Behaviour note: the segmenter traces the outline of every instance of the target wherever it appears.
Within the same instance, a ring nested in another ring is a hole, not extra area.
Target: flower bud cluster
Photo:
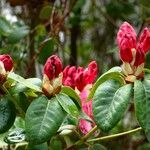
[[[64,69],[63,74],[63,83],[64,85],[72,87],[73,89],[77,88],[80,92],[81,91],[89,84],[92,84],[96,77],[97,77],[98,69],[97,63],[94,61],[92,61],[88,66],[87,68],[71,66],[68,66]]]
[[[144,28],[144,29],[137,40],[137,38],[136,33],[133,28],[129,23],[125,22],[120,26],[120,28],[117,35],[117,41],[120,51],[120,57],[123,62],[122,69],[124,73],[126,76],[126,80],[129,81],[133,82],[136,78],[142,78],[143,76],[143,71],[145,59],[145,56],[148,51],[150,48],[150,32],[148,28]]]
[[[2,84],[6,81],[8,72],[10,72],[13,68],[13,62],[12,58],[8,55],[6,54],[2,54],[4,55],[0,55],[0,84]]]
[[[62,72],[62,63],[59,57],[55,55],[52,55],[52,56],[48,58],[44,66],[44,70],[43,83],[42,89],[45,95],[49,97],[50,97],[58,93],[61,89],[63,75]]]

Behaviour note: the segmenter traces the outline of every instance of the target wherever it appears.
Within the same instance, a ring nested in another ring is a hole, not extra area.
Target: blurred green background
[[[100,75],[110,68],[117,65],[121,65],[121,62],[119,58],[118,49],[116,42],[116,37],[120,24],[125,21],[129,22],[134,26],[138,37],[145,26],[150,27],[150,0],[0,0],[0,54],[9,53],[14,60],[14,71],[24,77],[36,77],[42,78],[42,67],[48,57],[53,54],[56,54],[60,56],[63,62],[64,67],[69,64],[72,65],[79,65],[86,66],[92,60],[96,60],[99,66],[99,75]],[[108,149],[117,150],[125,150],[129,149],[148,150],[150,149],[150,145],[143,134],[138,133],[131,136],[126,136],[103,143]],[[125,117],[111,133],[116,133],[138,126],[137,122],[134,118],[133,109],[131,106]],[[150,68],[150,55],[147,55],[146,67]]]

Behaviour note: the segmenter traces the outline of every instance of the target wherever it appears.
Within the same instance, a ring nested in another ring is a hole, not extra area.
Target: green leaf
[[[9,101],[7,97],[3,97],[0,102],[0,134],[5,132],[9,129],[10,129],[13,124],[15,120],[16,114],[16,110],[14,105],[10,100]]]
[[[26,133],[27,139],[30,143],[35,144],[39,144],[45,142],[50,139],[53,135],[55,135],[57,131],[62,123],[65,117],[65,113],[55,97],[54,97],[49,100],[44,96],[41,96],[32,102],[27,111],[25,118]]]
[[[93,98],[93,109],[94,119],[97,125],[102,131],[106,132],[110,130],[119,122],[127,108],[128,104],[132,94],[132,85],[128,84],[121,87],[121,84],[118,82],[114,80],[108,80],[99,86],[96,91]]]
[[[43,48],[41,50],[40,54],[38,58],[40,63],[42,63],[44,65],[49,56],[53,53],[54,46],[55,44],[53,39],[48,39],[50,40],[47,40],[46,44],[45,42]]]
[[[8,36],[8,42],[12,44],[19,42],[20,40],[26,36],[29,32],[29,28],[27,26],[23,26],[21,27],[16,27],[12,30],[11,31]]]
[[[28,89],[28,87],[21,83],[18,83],[10,89],[10,93],[13,94],[14,94],[22,92],[26,92]],[[40,87],[42,87],[42,81],[40,79],[36,78],[27,78],[29,79],[24,79],[28,82],[29,82],[34,85]]]
[[[6,136],[4,140],[5,140],[5,142],[9,144],[22,142],[23,141],[25,140],[25,133],[24,129],[20,128],[16,128],[14,129]]]
[[[122,75],[120,71],[120,67],[115,67],[111,69],[107,72],[98,78],[94,85],[93,86],[93,87],[87,99],[88,102],[91,98],[92,99],[93,96],[95,92],[99,85],[106,81],[106,80],[113,79],[119,81],[123,86],[125,83],[125,81],[123,77],[123,73]]]
[[[48,146],[46,142],[41,144],[35,145],[33,143],[33,145],[30,143],[29,142],[28,149],[29,150],[48,150]]]
[[[143,83],[140,81],[136,80],[134,84],[134,92],[135,108],[136,116],[138,121],[140,125],[144,130],[146,133],[148,139],[150,142],[150,133],[149,135],[150,131],[150,80],[144,80]]]
[[[45,5],[47,6],[44,6],[40,12],[40,16],[39,14],[40,19],[48,19],[49,18],[51,14],[52,8],[50,5]]]
[[[12,79],[20,83],[21,84],[25,85],[24,86],[29,88],[38,92],[42,92],[41,88],[36,85],[32,84],[31,81],[29,81],[18,75],[14,73],[10,72],[8,75],[8,78],[11,79]],[[31,80],[32,80],[32,79],[31,78]]]
[[[75,100],[76,100],[76,101],[81,108],[81,101],[79,96],[78,95],[75,91],[75,89],[74,91],[71,87],[67,86],[63,86],[61,89],[61,93],[65,93],[66,94]]]
[[[58,101],[65,111],[69,114],[74,117],[78,117],[79,116],[79,112],[77,107],[70,97],[67,95],[63,93],[59,93],[61,94],[56,95],[56,97]]]
[[[91,146],[87,149],[90,150],[107,150],[103,145],[99,144],[95,144]]]
[[[146,79],[150,80],[150,69],[145,68],[144,71],[144,79]]]
[[[12,30],[12,26],[10,24],[5,18],[0,16],[0,34],[3,34],[1,35],[7,36],[8,33]]]

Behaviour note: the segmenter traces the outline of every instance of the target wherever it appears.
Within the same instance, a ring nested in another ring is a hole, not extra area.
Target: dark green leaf
[[[48,150],[48,146],[46,142],[41,144],[36,145],[29,143],[28,148],[28,150]]]
[[[123,86],[118,82],[114,80],[109,80],[105,82],[98,87],[93,98],[93,109],[94,119],[97,125],[101,130],[106,132],[112,129],[118,122],[122,117],[127,108],[128,104],[132,94],[132,85],[128,84]]]
[[[7,97],[3,97],[0,102],[0,133],[4,133],[5,132],[9,129],[10,129],[13,124],[15,120],[16,114],[16,110],[14,105],[10,100],[9,101]]]
[[[106,80],[113,79],[119,81],[123,86],[125,83],[125,81],[123,77],[123,73],[122,75],[120,71],[120,67],[115,67],[111,69],[107,72],[98,78],[93,87],[87,99],[88,102],[93,96],[95,92],[99,85],[106,81]]]
[[[134,84],[134,94],[135,106],[135,110],[137,119],[139,122],[139,123],[143,129],[144,129],[148,139],[150,142],[150,133],[149,135],[150,131],[150,80],[144,80],[143,83],[141,81],[137,80],[136,80]]]
[[[55,135],[58,129],[62,123],[65,117],[65,113],[55,97],[54,97],[49,100],[44,96],[42,96],[32,102],[27,111],[25,118],[26,133],[28,141],[31,143],[35,144],[39,144],[45,142],[50,139],[53,135]]]
[[[63,93],[59,93],[61,94],[56,95],[56,97],[58,101],[65,111],[69,114],[74,117],[78,117],[79,116],[79,112],[77,107],[70,97],[67,95]]]
[[[49,39],[44,45],[40,53],[39,58],[40,63],[42,63],[44,65],[48,57],[53,53],[54,45],[54,41],[51,39]]]
[[[61,89],[61,92],[66,94],[75,100],[76,100],[76,101],[79,105],[81,108],[81,102],[80,98],[76,92],[75,93],[75,89],[74,91],[71,87],[67,86],[63,86]]]

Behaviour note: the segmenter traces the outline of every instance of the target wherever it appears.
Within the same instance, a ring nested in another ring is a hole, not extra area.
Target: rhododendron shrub
[[[14,71],[12,58],[6,54],[0,55],[0,94],[1,98],[0,105],[0,134],[5,133],[5,137],[4,140],[9,144],[18,144],[29,149],[36,149],[38,147],[42,149],[47,150],[49,146],[56,144],[56,146],[61,145],[61,149],[76,149],[81,148],[91,149],[97,142],[101,142],[101,140],[108,140],[117,137],[142,130],[145,134],[146,137],[150,142],[150,70],[145,68],[144,67],[146,56],[150,49],[150,32],[148,28],[144,28],[138,38],[133,27],[129,23],[125,22],[120,27],[117,36],[117,42],[119,49],[119,55],[122,62],[121,66],[114,67],[98,77],[98,72],[99,68],[95,60],[90,62],[87,67],[79,66],[69,66],[63,67],[63,61],[57,55],[53,55],[48,58],[43,67],[43,75],[42,80],[38,78],[30,78],[26,79],[15,73]],[[107,136],[108,132],[118,125],[119,121],[123,119],[126,113],[131,106],[134,107],[135,115],[139,126],[130,130]],[[96,147],[105,149],[102,145],[96,144]],[[17,122],[21,122],[21,126],[16,126]]]

